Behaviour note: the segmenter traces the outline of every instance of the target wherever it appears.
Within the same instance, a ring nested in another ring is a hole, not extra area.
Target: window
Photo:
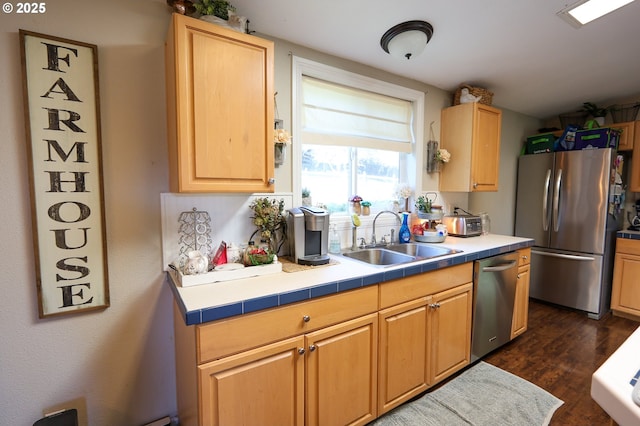
[[[324,205],[333,213],[348,212],[348,199],[356,193],[372,204],[372,211],[390,209],[395,199],[395,190],[400,182],[409,182],[414,186],[415,174],[416,140],[421,140],[423,116],[423,93],[365,77],[299,58],[294,58],[294,134],[298,143],[294,145],[294,198],[303,188],[309,190],[314,203]]]

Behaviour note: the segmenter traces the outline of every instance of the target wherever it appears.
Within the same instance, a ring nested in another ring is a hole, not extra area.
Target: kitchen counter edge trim
[[[327,282],[282,293],[277,293],[240,301],[233,303],[188,311],[180,295],[176,284],[168,272],[166,274],[166,279],[172,291],[186,325],[195,325],[267,309],[286,305],[381,283],[477,260],[533,246],[534,239],[492,248],[468,254],[462,253],[450,257],[446,259],[434,260],[416,264],[410,264],[401,268],[378,272],[344,280]]]
[[[636,240],[640,240],[640,231],[632,231],[626,230],[628,231],[618,231],[617,233],[617,237],[619,238]]]

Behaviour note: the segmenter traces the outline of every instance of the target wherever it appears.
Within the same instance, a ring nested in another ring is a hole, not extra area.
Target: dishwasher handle
[[[493,266],[486,266],[482,268],[482,272],[499,272],[507,270],[516,266],[518,262],[516,261],[511,261],[509,262],[504,264]]]

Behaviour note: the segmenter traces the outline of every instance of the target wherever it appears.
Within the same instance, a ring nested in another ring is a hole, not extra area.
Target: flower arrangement
[[[261,238],[268,242],[271,249],[276,254],[284,242],[286,234],[286,218],[284,214],[284,199],[276,200],[265,197],[263,198],[256,198],[249,206],[254,214],[252,217],[253,223],[258,229],[252,235],[250,239],[259,231]],[[278,236],[279,232],[283,237],[278,245]]]
[[[274,132],[274,143],[277,144],[287,144],[287,145],[291,143],[291,136],[287,130],[283,129],[275,129]]]
[[[436,161],[437,161],[441,163],[447,163],[449,162],[451,158],[451,154],[446,149],[442,148],[441,148],[436,151],[435,157]]]
[[[408,184],[404,183],[405,184],[399,184],[396,189],[396,196],[401,199],[407,199],[411,197],[413,193],[412,189]]]

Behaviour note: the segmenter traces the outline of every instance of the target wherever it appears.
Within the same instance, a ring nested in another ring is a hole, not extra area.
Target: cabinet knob
[[[308,323],[310,320],[310,316],[308,315],[304,315],[303,318],[302,318],[305,323]]]
[[[523,260],[527,260],[528,258],[528,256],[527,255],[523,255],[522,258]]]
[[[301,348],[298,349],[298,353],[301,355],[304,355],[305,353],[305,349],[301,347]]]
[[[478,186],[478,183],[476,182],[473,183],[473,187],[475,190]]]
[[[312,352],[316,350],[316,345],[313,344],[308,347],[310,348],[308,348],[310,352]]]
[[[268,183],[271,185],[275,184],[275,178],[271,177],[273,178],[269,178],[268,181]]]
[[[433,303],[428,306],[432,309],[436,309],[440,307],[440,304],[438,303]]]
[[[517,274],[517,279],[520,279],[521,278],[521,274]]]

